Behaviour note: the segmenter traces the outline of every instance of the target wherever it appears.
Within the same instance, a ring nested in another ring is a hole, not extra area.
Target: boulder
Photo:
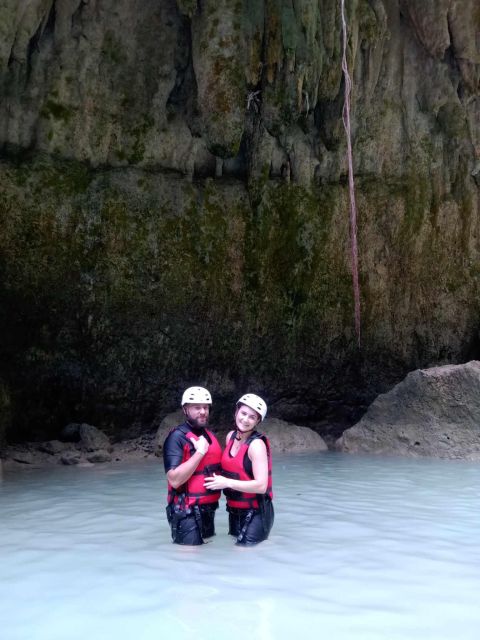
[[[298,426],[282,420],[274,418],[268,418],[260,425],[259,430],[267,435],[271,445],[272,451],[282,452],[315,451],[323,451],[327,450],[327,446],[323,439],[314,431],[308,427]],[[184,421],[184,413],[179,409],[178,411],[166,415],[160,424],[156,434],[154,447],[155,455],[160,456],[163,449],[163,443],[170,430]],[[223,449],[225,440],[226,430],[214,430]]]
[[[356,453],[395,454],[411,456],[426,456],[455,459],[480,460],[480,361],[472,361],[466,364],[441,366],[410,372],[405,379],[388,392],[377,397],[360,421],[342,434],[336,443],[336,448],[345,452]]]
[[[81,447],[88,451],[106,450],[110,452],[113,450],[108,436],[104,432],[93,426],[85,423],[80,425],[79,431]]]
[[[81,423],[68,423],[62,430],[60,434],[60,438],[62,442],[80,442],[80,429]]]
[[[261,425],[259,429],[266,434],[270,442],[272,451],[275,452],[296,452],[307,451],[311,452],[326,451],[328,447],[320,435],[308,427],[300,426],[274,418],[267,418]]]
[[[52,440],[50,441],[43,442],[38,445],[38,450],[46,453],[50,455],[55,455],[65,450],[68,445],[65,443],[58,440]]]
[[[168,414],[162,419],[155,435],[154,452],[156,456],[160,456],[163,449],[163,443],[169,432],[173,428],[183,423],[185,417],[183,411],[180,409],[176,411]]]
[[[76,451],[68,451],[61,455],[60,462],[64,465],[76,465],[80,463],[82,458],[80,453]]]
[[[23,464],[30,465],[34,464],[35,460],[33,453],[29,451],[23,450],[13,450],[10,454],[10,458],[15,462]]]
[[[110,462],[112,458],[110,453],[105,450],[98,450],[91,453],[86,456],[88,462],[93,463],[101,463]]]

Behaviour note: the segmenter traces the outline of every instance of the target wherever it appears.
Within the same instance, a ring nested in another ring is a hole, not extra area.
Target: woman
[[[247,393],[239,399],[236,406],[235,421],[236,429],[227,434],[226,445],[221,462],[221,475],[214,474],[205,479],[205,487],[210,490],[224,490],[227,500],[227,510],[229,514],[229,534],[236,537],[236,545],[254,545],[268,538],[274,519],[272,499],[271,463],[270,446],[267,437],[256,430],[256,426],[266,417],[267,405],[258,395]]]

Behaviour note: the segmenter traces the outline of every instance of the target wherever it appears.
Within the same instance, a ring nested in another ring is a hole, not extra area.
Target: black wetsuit
[[[169,495],[169,503],[166,508],[168,521],[171,527],[173,543],[188,545],[198,545],[203,543],[205,539],[215,535],[214,521],[215,511],[218,507],[218,500],[203,505],[201,496],[193,505],[189,493],[190,480],[176,490],[170,488]],[[163,451],[164,468],[166,472],[177,467],[194,453],[195,449],[186,435],[191,432],[198,437],[203,435],[211,445],[205,457],[197,468],[196,474],[203,475],[206,470],[209,476],[213,471],[215,466],[218,472],[220,457],[220,446],[214,435],[204,429],[193,429],[189,424],[184,423],[171,431],[164,442]],[[205,495],[214,493],[203,489]],[[212,450],[217,451],[217,455],[212,457]],[[187,458],[184,457],[187,450],[189,452]]]
[[[243,545],[255,545],[267,539],[274,522],[274,510],[272,500],[271,471],[271,460],[270,447],[266,437],[255,431],[248,439],[244,446],[242,446],[243,452],[239,451],[235,457],[231,456],[230,451],[235,438],[235,433],[233,433],[222,456],[222,475],[242,480],[253,479],[252,463],[248,456],[248,448],[254,439],[260,438],[266,443],[269,468],[269,485],[265,494],[250,494],[228,489],[224,490],[227,500],[227,510],[229,514],[229,534],[236,537],[236,544]]]

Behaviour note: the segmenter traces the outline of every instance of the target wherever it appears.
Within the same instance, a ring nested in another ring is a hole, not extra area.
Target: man
[[[201,387],[189,387],[183,394],[181,403],[186,422],[171,430],[164,443],[163,450],[164,465],[168,483],[168,495],[167,516],[172,532],[172,539],[174,543],[186,545],[198,545],[215,534],[214,525],[215,511],[218,507],[220,492],[206,489],[204,485],[204,479],[220,469],[222,451],[217,439],[207,428],[210,408],[212,401],[209,391]]]

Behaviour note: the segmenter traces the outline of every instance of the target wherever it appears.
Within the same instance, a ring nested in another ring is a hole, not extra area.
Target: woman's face
[[[237,409],[235,416],[235,421],[237,430],[243,433],[253,430],[260,420],[259,414],[248,406],[241,404]]]

